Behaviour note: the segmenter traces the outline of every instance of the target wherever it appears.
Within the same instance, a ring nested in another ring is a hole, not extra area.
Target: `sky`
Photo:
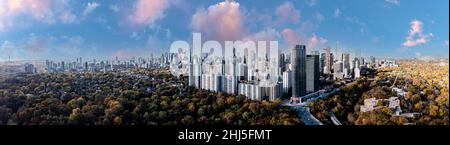
[[[148,57],[152,54],[157,55],[168,51],[171,43],[178,40],[192,41],[192,32],[202,33],[202,40],[231,41],[235,40],[274,41],[279,41],[279,46],[285,53],[293,46],[297,44],[306,45],[308,51],[323,51],[327,47],[335,48],[339,41],[339,51],[353,53],[360,50],[362,55],[389,58],[448,57],[449,51],[449,0],[289,0],[149,0],[0,0],[0,61],[7,60],[9,55],[14,60],[43,60],[47,59],[64,60],[80,57],[84,59],[111,59],[117,56],[121,59],[127,59],[134,56],[139,57]]]

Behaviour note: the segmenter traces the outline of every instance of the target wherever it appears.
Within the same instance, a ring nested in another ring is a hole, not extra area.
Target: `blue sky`
[[[192,32],[202,32],[203,39],[224,40],[278,40],[281,48],[286,50],[291,46],[297,44],[306,44],[309,51],[322,49],[329,46],[334,48],[338,40],[342,51],[353,53],[357,49],[361,50],[363,55],[389,58],[432,57],[448,57],[449,48],[448,44],[449,34],[449,0],[301,0],[296,1],[272,0],[243,0],[239,1],[197,0],[193,1],[181,0],[0,0],[0,61],[5,60],[10,56],[14,60],[43,59],[73,59],[77,57],[82,57],[86,59],[111,59],[116,56],[124,59],[134,56],[149,57],[152,53],[156,55],[167,51],[171,43],[176,40],[191,40]]]

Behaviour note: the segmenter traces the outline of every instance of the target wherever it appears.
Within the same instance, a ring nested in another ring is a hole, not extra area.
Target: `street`
[[[286,106],[292,107],[293,109],[297,111],[299,116],[305,124],[306,125],[324,125],[319,120],[312,115],[308,106],[309,106],[309,104],[319,98],[325,98],[333,94],[340,90],[338,88],[328,93],[324,93],[319,95],[319,96],[309,99],[306,101],[301,103],[295,104],[290,103],[289,100],[284,101],[283,105]],[[335,120],[338,122],[340,122],[336,120],[338,119]]]

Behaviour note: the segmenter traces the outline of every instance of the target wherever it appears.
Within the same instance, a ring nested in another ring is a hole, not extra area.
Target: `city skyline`
[[[365,57],[374,56],[381,58],[448,57],[448,31],[449,24],[448,17],[448,1],[415,1],[387,0],[365,1],[330,1],[318,0],[296,1],[269,1],[263,4],[253,1],[201,1],[189,2],[178,0],[99,1],[93,0],[86,1],[16,0],[0,1],[0,61],[8,60],[9,55],[12,60],[74,59],[81,57],[86,59],[113,60],[116,56],[120,59],[128,59],[134,56],[148,58],[152,53],[158,55],[169,51],[170,44],[177,40],[191,40],[191,33],[196,32],[204,34],[206,40],[274,40],[279,41],[282,52],[287,52],[297,44],[306,45],[307,51],[321,51],[325,48],[330,47],[334,53],[335,44],[339,42],[339,51],[349,53],[354,57],[353,52],[360,50]]]

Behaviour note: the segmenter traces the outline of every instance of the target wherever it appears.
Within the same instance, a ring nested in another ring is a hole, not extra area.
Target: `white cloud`
[[[416,57],[421,57],[423,55],[419,52],[417,52],[415,53]]]
[[[307,3],[310,7],[315,6],[317,4],[317,0],[308,0]]]
[[[87,3],[87,4],[83,12],[83,16],[87,16],[88,15],[92,12],[98,7],[100,6],[100,4],[95,2],[91,2]]]
[[[374,43],[378,43],[380,40],[380,38],[378,37],[372,37],[371,41]]]
[[[120,10],[119,6],[117,4],[113,4],[109,6],[110,9],[115,12],[119,12]]]
[[[0,50],[1,54],[7,55],[11,55],[12,54],[15,47],[13,43],[12,45],[12,43],[8,41],[4,41],[2,45],[0,46]]]
[[[24,49],[30,52],[35,53],[40,53],[48,50],[52,40],[52,37],[42,36],[38,36],[34,34],[31,34],[28,40],[23,44],[22,49]]]
[[[417,20],[413,20],[411,23],[410,29],[407,38],[406,36],[406,40],[402,45],[406,47],[413,47],[418,45],[425,44],[428,42],[430,37],[434,37],[432,33],[424,34],[423,31],[423,24],[421,21]]]
[[[400,5],[400,0],[385,0],[385,2],[393,5],[398,5],[396,6]]]
[[[315,20],[319,22],[319,23],[325,21],[325,17],[320,13],[318,13],[320,12],[316,13],[314,19],[315,17]]]
[[[449,46],[449,40],[445,40],[444,42],[445,46]]]
[[[75,22],[77,17],[76,16],[76,15],[72,13],[73,12],[67,10],[67,11],[62,12],[61,16],[60,14],[60,19],[62,23],[67,24],[73,23]]]
[[[341,10],[338,8],[336,8],[334,12],[334,17],[337,18],[341,16],[342,14]]]

